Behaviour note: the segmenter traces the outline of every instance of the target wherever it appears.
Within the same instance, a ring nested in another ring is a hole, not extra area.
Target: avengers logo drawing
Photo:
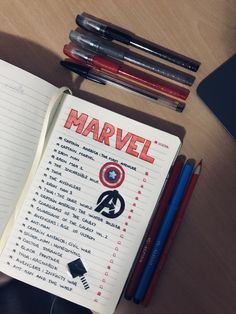
[[[106,191],[102,193],[98,199],[97,204],[98,205],[95,209],[95,211],[100,213],[104,216],[108,218],[116,218],[122,214],[125,208],[125,203],[123,198],[116,189],[112,191]]]
[[[101,194],[98,199],[97,204],[95,211],[100,213],[104,216],[108,218],[116,218],[122,214],[125,208],[125,202],[123,198],[116,189],[110,191],[106,191]],[[114,189],[120,186],[123,182],[125,177],[125,173],[121,165],[113,162],[107,162],[102,166],[100,170],[99,177],[101,182],[104,186],[109,188]]]
[[[113,162],[109,162],[105,164],[104,164],[100,170],[99,176],[101,183],[105,186],[109,188],[113,188],[114,189],[120,186],[123,182],[125,177],[125,173],[123,169],[119,164]]]

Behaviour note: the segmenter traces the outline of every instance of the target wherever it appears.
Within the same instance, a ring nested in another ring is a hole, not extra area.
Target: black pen
[[[196,78],[189,74],[168,66],[166,65],[148,58],[130,51],[128,49],[97,37],[89,33],[87,34],[83,34],[77,31],[71,31],[69,35],[71,41],[83,48],[90,50],[99,54],[103,55],[119,60],[126,61],[141,67],[178,82],[191,86]]]
[[[100,22],[95,19],[89,18],[79,14],[76,18],[76,23],[80,26],[87,30],[95,33],[105,38],[115,40],[142,50],[172,63],[188,69],[196,72],[201,64],[197,61],[192,59],[161,46],[136,37],[137,36],[132,36],[126,32],[120,30]]]
[[[84,78],[95,82],[104,85],[109,84],[114,85],[120,88],[123,88],[143,96],[154,102],[174,110],[179,112],[183,111],[185,107],[185,103],[171,98],[167,96],[154,92],[146,88],[140,86],[136,84],[131,83],[126,80],[124,80],[94,69],[85,65],[68,61],[61,61],[60,64],[71,71],[72,71]]]

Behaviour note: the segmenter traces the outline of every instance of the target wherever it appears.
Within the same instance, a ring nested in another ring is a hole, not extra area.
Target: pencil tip
[[[197,164],[195,168],[195,172],[196,174],[200,174],[202,166],[203,160],[202,158],[198,164]]]

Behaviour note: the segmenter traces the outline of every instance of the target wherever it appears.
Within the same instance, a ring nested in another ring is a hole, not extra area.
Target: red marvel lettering
[[[149,149],[151,144],[151,141],[147,140],[146,141],[144,145],[139,158],[144,160],[150,163],[153,163],[155,159],[152,157],[147,155]]]
[[[104,144],[110,146],[110,140],[113,135],[116,137],[115,142],[115,149],[122,150],[126,145],[126,153],[141,159],[145,161],[150,163],[154,163],[155,158],[147,154],[151,145],[151,141],[146,139],[142,137],[129,132],[123,137],[123,130],[114,126],[107,122],[105,122],[101,131],[101,133],[99,129],[99,120],[93,117],[90,122],[87,123],[88,119],[88,115],[84,113],[79,114],[78,110],[71,109],[66,121],[64,125],[65,128],[70,129],[74,126],[76,132],[84,136],[88,136],[91,132],[94,140]],[[143,180],[145,183],[146,181],[144,178]],[[140,149],[143,145],[142,150]],[[84,125],[87,124],[87,127]]]
[[[106,145],[110,146],[109,139],[114,134],[115,130],[114,126],[111,124],[106,122],[104,125],[100,135],[98,141],[102,143],[103,141]]]
[[[82,134],[83,136],[87,136],[89,133],[93,133],[93,139],[97,141],[98,140],[99,124],[99,120],[94,118],[95,119],[92,119],[90,123],[88,125],[84,130]]]
[[[71,109],[71,110],[64,126],[66,128],[70,129],[72,125],[77,126],[76,132],[80,134],[81,133],[88,118],[88,115],[87,115],[83,113],[79,116],[78,115],[78,111],[73,109]]]
[[[126,144],[130,139],[132,136],[133,135],[129,132],[127,133],[123,139],[122,138],[122,129],[118,128],[117,127],[116,139],[116,143],[115,145],[116,149],[121,150]]]
[[[139,152],[136,151],[137,147],[138,147],[136,143],[137,142],[145,143],[145,139],[139,136],[134,135],[133,134],[130,142],[126,150],[127,153],[136,157],[140,156],[139,155]]]

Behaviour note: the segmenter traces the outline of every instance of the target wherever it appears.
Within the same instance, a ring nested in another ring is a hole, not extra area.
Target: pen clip
[[[83,64],[75,63],[68,61],[61,61],[60,64],[71,71],[76,73],[81,77],[94,82],[104,85],[106,85],[106,80],[105,80],[97,75],[93,73],[90,72],[91,69]]]

